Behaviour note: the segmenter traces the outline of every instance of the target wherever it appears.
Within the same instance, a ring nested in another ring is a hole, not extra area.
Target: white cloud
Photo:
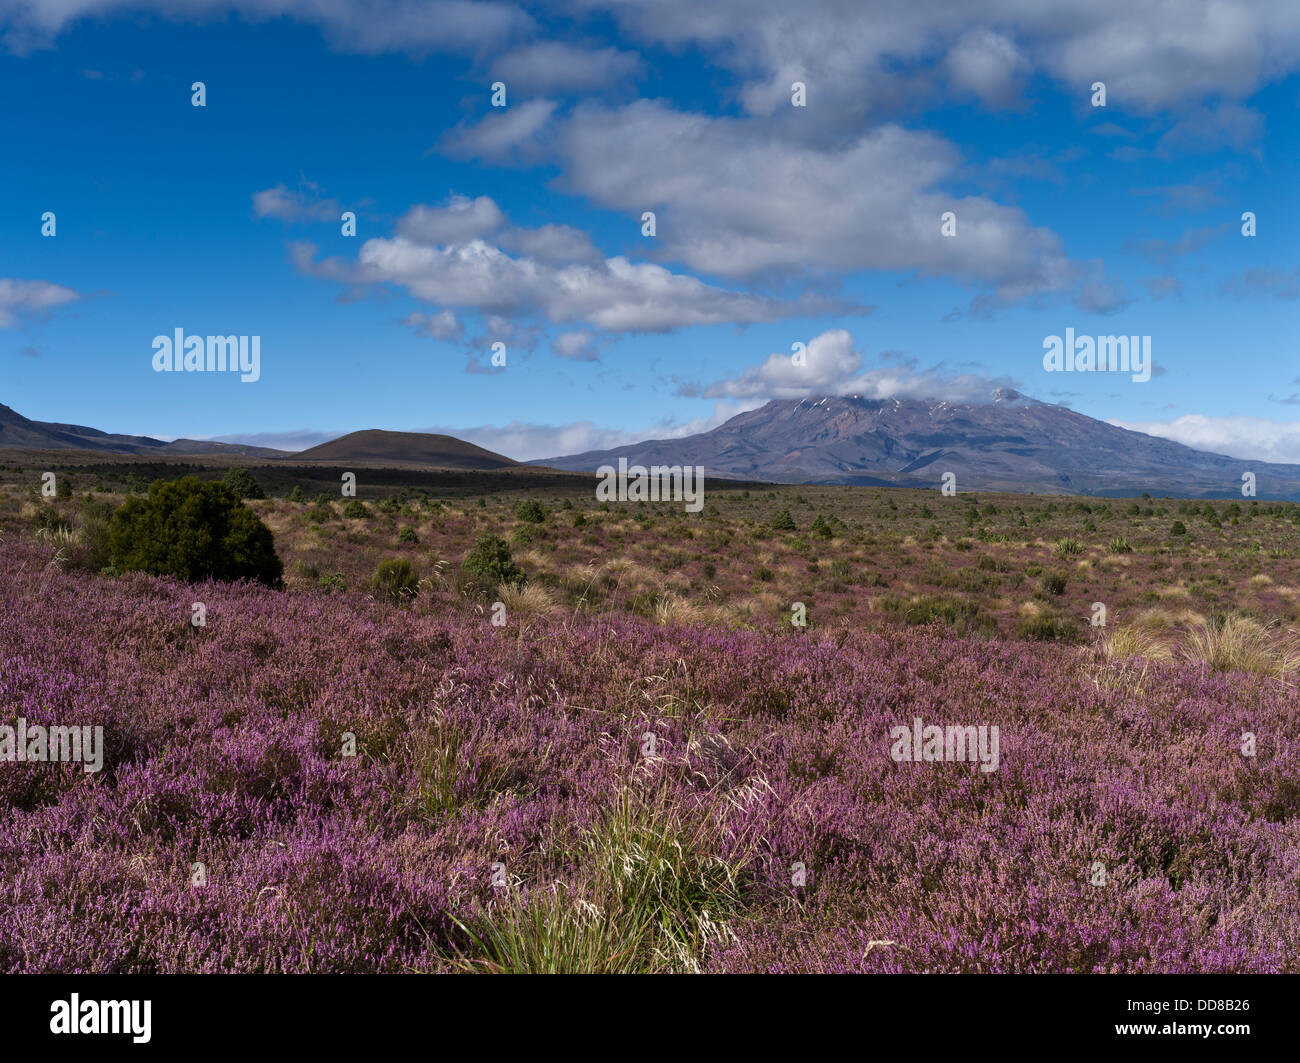
[[[532,18],[517,5],[489,0],[63,0],[37,3],[9,0],[0,4],[0,26],[6,46],[19,53],[50,46],[60,33],[86,18],[102,18],[141,11],[192,21],[224,18],[232,10],[252,23],[286,17],[318,27],[336,50],[369,54],[391,51],[421,53],[433,50],[466,53],[499,47],[536,29]]]
[[[968,30],[948,51],[945,62],[950,82],[958,92],[972,94],[988,107],[1004,108],[1017,105],[1020,94],[1020,75],[1028,64],[1013,42],[1004,36],[982,27]]]
[[[450,309],[444,309],[436,314],[428,315],[412,311],[401,323],[414,329],[417,334],[440,340],[460,340],[464,334],[464,326]]]
[[[450,156],[460,158],[475,158],[502,165],[539,160],[542,147],[540,134],[546,129],[557,108],[555,101],[546,99],[529,99],[503,108],[495,108],[476,123],[461,125],[444,136],[438,147]]]
[[[1246,460],[1300,464],[1300,422],[1281,422],[1255,417],[1210,417],[1199,414],[1189,414],[1164,422],[1131,422],[1116,420],[1109,422],[1121,427],[1176,441],[1195,449]]]
[[[78,293],[64,286],[40,280],[22,280],[11,278],[0,278],[0,328],[12,328],[21,316],[41,314],[55,307],[80,298]]]
[[[339,203],[331,199],[315,199],[302,192],[292,191],[281,183],[272,188],[256,192],[252,196],[253,213],[260,218],[270,217],[288,223],[307,221],[333,221],[339,218],[341,211]]]
[[[520,47],[498,57],[492,65],[490,75],[493,80],[503,81],[511,92],[546,95],[592,91],[638,77],[643,65],[638,55],[612,47],[589,49],[558,41],[540,41]]]
[[[397,234],[425,244],[458,243],[489,235],[505,224],[505,217],[491,197],[483,196],[472,199],[462,195],[454,195],[440,207],[416,205],[398,220],[396,227]]]
[[[769,321],[798,312],[854,307],[815,297],[794,302],[726,290],[651,263],[634,263],[621,256],[564,264],[524,255],[512,256],[490,241],[467,234],[498,226],[502,220],[495,204],[484,196],[477,200],[457,200],[454,208],[415,207],[404,216],[394,237],[369,239],[361,246],[354,264],[337,258],[316,262],[314,244],[292,244],[290,253],[299,271],[354,286],[385,284],[399,286],[421,301],[442,309],[472,311],[512,319],[538,316],[555,325],[585,324],[610,334],[664,332],[683,327]],[[542,245],[549,255],[567,242],[590,259],[590,243],[576,240],[576,231],[554,227],[544,230],[510,229],[506,235],[517,246]]]
[[[855,349],[853,335],[845,329],[833,329],[816,336],[807,343],[802,366],[795,363],[793,353],[771,353],[762,364],[746,369],[736,377],[721,380],[700,390],[703,397],[755,400],[788,399],[848,395],[858,395],[871,399],[906,398],[941,399],[957,402],[989,402],[995,389],[1014,387],[1014,382],[1006,378],[993,379],[970,373],[949,375],[937,368],[918,371],[909,362],[863,370],[863,355]]]
[[[715,403],[712,414],[683,421],[664,420],[638,431],[597,426],[593,421],[580,421],[557,425],[540,424],[515,421],[503,426],[448,427],[444,426],[416,429],[422,431],[448,434],[522,461],[564,456],[596,450],[605,450],[649,439],[674,439],[709,431],[738,414],[757,407],[761,402]]]
[[[1004,301],[1061,288],[1072,280],[1073,270],[1054,232],[1033,226],[1021,211],[977,196],[955,197],[936,190],[940,182],[955,175],[961,162],[955,147],[938,137],[886,124],[835,147],[793,146],[748,120],[684,113],[644,99],[623,108],[580,106],[557,134],[557,148],[565,164],[562,184],[602,205],[638,216],[646,209],[662,210],[656,245],[662,255],[704,273],[736,279],[795,269],[813,273],[851,269],[913,270],[995,285]],[[950,209],[957,214],[957,237],[941,236],[940,216]]]
[[[558,356],[575,361],[596,361],[599,356],[599,350],[594,341],[594,337],[591,333],[584,331],[574,331],[559,334],[552,342],[552,349]]]

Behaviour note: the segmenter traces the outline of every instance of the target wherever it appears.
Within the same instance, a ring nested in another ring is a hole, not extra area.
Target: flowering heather
[[[426,594],[419,610],[345,595],[286,593],[246,584],[184,584],[137,574],[111,579],[64,570],[51,547],[13,539],[0,545],[0,724],[103,726],[104,770],[91,774],[75,764],[0,762],[0,970],[11,972],[288,972],[510,970],[1300,972],[1300,731],[1294,691],[1268,676],[1106,656],[1094,648],[961,637],[939,627],[777,634],[660,624],[631,615],[542,616],[497,627],[453,597]],[[889,731],[914,721],[999,728],[998,770],[967,763],[894,761]],[[193,602],[206,604],[206,627],[191,624]],[[1254,756],[1243,755],[1243,731],[1255,736]]]

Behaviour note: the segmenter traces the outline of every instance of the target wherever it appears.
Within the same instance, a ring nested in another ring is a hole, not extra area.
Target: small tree
[[[775,530],[796,530],[796,525],[788,508],[780,511],[772,520],[769,526]]]
[[[529,523],[543,524],[546,519],[546,511],[536,499],[528,499],[519,503],[515,508],[515,515],[519,520]]]
[[[175,481],[154,480],[146,498],[130,497],[113,515],[108,532],[108,546],[114,567],[120,571],[141,571],[156,575],[170,575],[191,582],[207,578],[223,580],[252,579],[271,586],[280,586],[283,566],[275,551],[272,533],[229,487],[221,483],[201,481],[191,476]]]
[[[224,482],[240,499],[251,499],[260,500],[266,497],[265,492],[257,481],[247,469],[236,467],[229,470],[225,477]]]
[[[493,592],[499,584],[523,584],[526,580],[525,574],[513,561],[508,544],[500,536],[486,535],[478,538],[463,563],[463,570],[468,588],[482,592]]]

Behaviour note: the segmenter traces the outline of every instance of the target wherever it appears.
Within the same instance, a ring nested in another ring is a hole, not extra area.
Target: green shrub
[[[774,574],[772,570],[764,566],[759,566],[755,572],[755,578],[760,582],[769,582],[773,580]]]
[[[224,479],[225,486],[229,488],[241,499],[263,499],[267,496],[258,482],[247,469],[236,467],[229,470]]]
[[[326,503],[317,502],[307,513],[308,519],[313,522],[322,523],[334,519],[335,514],[331,506]]]
[[[371,582],[371,590],[377,599],[397,602],[406,601],[414,597],[418,591],[418,579],[407,559],[387,559],[379,563],[374,577]]]
[[[288,497],[288,501],[299,504],[304,504],[307,500],[306,495],[302,490],[301,486],[296,484]]]
[[[62,499],[71,498],[73,493],[73,483],[71,477],[66,475],[61,475],[56,478],[56,497]]]
[[[1056,596],[1060,596],[1064,594],[1067,584],[1067,576],[1059,573],[1052,573],[1043,576],[1042,584],[1044,592]]]
[[[406,543],[418,544],[419,540],[418,536],[414,528],[407,526],[403,526],[400,530],[397,537],[399,542]]]
[[[342,514],[344,518],[353,519],[364,519],[369,517],[370,513],[366,506],[358,499],[353,499],[344,506]]]
[[[791,531],[796,530],[796,525],[788,507],[780,511],[770,522],[769,527],[774,530]]]
[[[516,518],[527,523],[540,524],[546,521],[546,510],[536,499],[527,499],[517,504],[514,510]]]
[[[1171,535],[1178,536],[1186,535],[1186,527],[1182,521],[1176,520],[1171,526],[1170,533]]]
[[[815,519],[811,528],[812,534],[827,539],[832,538],[834,533],[831,524],[826,521],[822,516],[818,515]]]
[[[572,519],[572,526],[576,528],[585,526],[588,522],[585,513],[579,509],[574,515]]]
[[[1109,552],[1119,554],[1132,552],[1132,546],[1125,537],[1115,537],[1108,544],[1108,548]]]
[[[513,561],[508,544],[499,536],[485,535],[479,537],[461,565],[467,588],[473,591],[484,593],[493,593],[501,583],[522,585],[526,580],[525,574]]]
[[[153,481],[146,498],[131,497],[114,513],[107,535],[112,564],[120,571],[141,571],[156,575],[170,575],[191,582],[209,577],[220,580],[253,579],[273,587],[281,584],[282,565],[275,551],[272,533],[227,485],[214,482],[203,482],[192,476],[175,481]]]
[[[1076,540],[1070,537],[1065,537],[1058,541],[1055,548],[1058,555],[1063,556],[1075,555],[1083,553],[1084,549],[1082,545]]]
[[[335,573],[319,577],[317,583],[318,587],[328,592],[340,591],[344,591],[346,587],[345,579],[342,573]]]

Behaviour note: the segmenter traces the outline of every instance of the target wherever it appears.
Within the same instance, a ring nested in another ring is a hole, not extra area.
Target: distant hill
[[[589,473],[624,456],[631,464],[698,465],[709,475],[789,483],[827,483],[936,488],[945,472],[955,473],[957,489],[1123,496],[1144,493],[1185,497],[1240,497],[1243,471],[1256,474],[1258,497],[1300,500],[1300,466],[1241,459],[1198,451],[1172,441],[1117,427],[1059,406],[1034,400],[1009,389],[998,389],[981,405],[909,399],[872,400],[855,396],[775,401],[737,416],[709,432],[676,439],[651,440],[610,450],[537,460],[534,464]]]
[[[148,437],[113,434],[84,426],[31,420],[0,403],[0,448],[55,450],[85,449],[122,454],[152,454],[168,456],[198,454],[236,454],[265,457],[283,457],[287,452],[267,448],[184,439],[169,442]]]
[[[519,462],[451,436],[428,433],[396,432],[372,429],[354,432],[293,455],[294,460],[321,462],[362,461],[377,463],[386,462],[423,465],[446,469],[485,470],[518,466]]]

